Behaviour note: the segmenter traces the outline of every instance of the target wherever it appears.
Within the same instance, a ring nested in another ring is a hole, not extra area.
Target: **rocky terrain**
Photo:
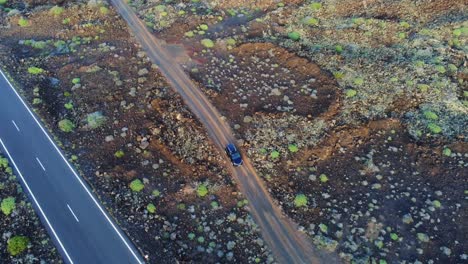
[[[467,57],[468,24],[466,3],[461,0],[346,1],[342,0],[315,1],[149,1],[129,1],[155,35],[173,47],[175,57],[230,123],[236,132],[240,145],[252,160],[279,205],[321,249],[337,252],[345,263],[462,263],[468,260],[467,229],[463,222],[467,217],[468,116]],[[0,12],[0,59],[12,78],[62,144],[68,154],[151,264],[159,259],[199,262],[273,262],[248,213],[248,205],[224,168],[226,158],[215,150],[201,125],[187,109],[129,34],[125,24],[104,1],[7,1]]]

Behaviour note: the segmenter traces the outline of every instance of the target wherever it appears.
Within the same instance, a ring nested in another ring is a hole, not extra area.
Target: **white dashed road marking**
[[[71,213],[74,217],[77,222],[79,222],[79,220],[69,205],[67,203],[67,206]]]
[[[44,171],[46,171],[45,167],[43,165],[39,159],[39,158],[36,157],[36,159],[39,164],[43,170]]]
[[[12,122],[13,124],[17,130],[18,131],[20,131],[19,127],[17,125],[13,119]]]

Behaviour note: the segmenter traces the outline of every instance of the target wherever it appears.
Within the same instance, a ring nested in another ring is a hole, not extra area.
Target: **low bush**
[[[15,256],[23,252],[27,247],[29,243],[29,238],[24,236],[14,236],[7,241],[7,249],[9,253],[13,256]]]
[[[124,157],[125,153],[123,152],[125,151],[119,150],[115,152],[114,155],[116,158],[120,158]]]
[[[443,153],[444,156],[450,157],[452,153],[451,149],[449,148],[444,148],[442,153]]]
[[[298,194],[298,196],[297,194],[294,200],[294,205],[297,207],[303,207],[307,205],[308,203],[308,199],[306,195],[302,194]]]
[[[77,77],[78,78],[73,78],[72,80],[72,84],[79,84],[81,81],[81,79]]]
[[[207,185],[201,184],[199,186],[198,184],[197,190],[197,194],[199,197],[203,197],[207,195],[208,194],[208,190],[206,186]]]
[[[304,24],[310,26],[318,26],[319,22],[319,20],[315,18],[311,17],[306,17],[303,21]]]
[[[301,34],[295,31],[292,32],[288,33],[288,38],[294,41],[296,41],[300,40],[301,36],[299,35]]]
[[[99,9],[100,13],[104,15],[107,15],[109,13],[109,9],[106,7],[105,6],[101,6]]]
[[[3,199],[0,206],[2,212],[6,215],[10,215],[16,207],[15,197],[8,197],[4,199]]]
[[[29,26],[29,21],[25,18],[21,17],[18,21],[18,25],[21,27],[25,27]]]
[[[349,98],[356,96],[357,92],[356,90],[352,89],[347,89],[345,92],[346,97]]]
[[[438,134],[442,132],[442,128],[438,125],[434,123],[429,123],[427,126],[427,127],[432,133],[437,134]]]
[[[35,75],[41,74],[45,71],[41,68],[37,67],[29,67],[28,69],[28,73]]]
[[[297,152],[299,150],[296,144],[289,144],[288,147],[289,151],[293,153]]]
[[[58,16],[63,13],[64,9],[63,7],[55,6],[50,9],[50,13],[54,15],[54,16]]]
[[[321,174],[319,177],[319,178],[322,183],[326,183],[328,180],[328,178],[326,174]]]
[[[310,8],[315,11],[319,10],[320,8],[321,10],[322,4],[318,2],[313,2],[310,4]]]
[[[204,47],[209,48],[213,48],[214,46],[214,42],[212,40],[208,39],[205,39],[201,40],[201,43]]]
[[[271,152],[270,155],[271,158],[276,159],[280,157],[280,153],[279,152],[275,150],[276,151]]]
[[[101,126],[106,122],[107,118],[104,116],[103,116],[102,112],[98,111],[96,112],[95,112],[88,114],[86,119],[87,123],[87,126],[92,129],[95,129]]]
[[[149,213],[155,213],[156,211],[156,207],[153,203],[149,203],[147,206],[147,209]]]
[[[59,127],[61,131],[68,133],[73,131],[75,128],[75,124],[71,121],[68,119],[64,119],[60,121],[59,120],[58,127]]]
[[[141,192],[139,191],[143,190],[144,186],[143,182],[139,179],[137,179],[133,180],[130,184],[130,189],[135,192]]]

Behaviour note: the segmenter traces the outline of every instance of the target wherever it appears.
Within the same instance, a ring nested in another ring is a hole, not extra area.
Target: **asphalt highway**
[[[105,264],[144,263],[138,251],[106,212],[104,207],[100,204],[88,186],[73,169],[65,157],[27,105],[9,82],[4,74],[0,71],[0,147],[3,153],[8,157],[42,222],[51,236],[66,263],[74,264]],[[4,263],[1,259],[0,263]]]
[[[278,262],[283,263],[334,263],[338,261],[335,257],[314,250],[311,242],[305,235],[297,230],[297,225],[285,216],[273,201],[262,180],[257,174],[246,155],[244,155],[244,165],[237,168],[230,167],[232,175],[238,184],[239,188],[249,201],[250,212],[260,228],[263,237],[275,256]],[[160,41],[155,38],[131,8],[122,0],[111,0],[119,13],[127,22],[132,32],[147,53],[152,62],[158,65],[159,69],[171,85],[182,97],[185,103],[204,125],[210,137],[222,153],[225,146],[230,142],[236,142],[231,129],[215,108],[208,100],[201,90],[194,85],[189,77],[172,57]]]

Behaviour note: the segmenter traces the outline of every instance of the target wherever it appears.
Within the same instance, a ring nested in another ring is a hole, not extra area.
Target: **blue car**
[[[235,145],[231,143],[230,143],[226,146],[225,150],[231,161],[234,166],[239,166],[243,164],[243,161],[241,156]]]

